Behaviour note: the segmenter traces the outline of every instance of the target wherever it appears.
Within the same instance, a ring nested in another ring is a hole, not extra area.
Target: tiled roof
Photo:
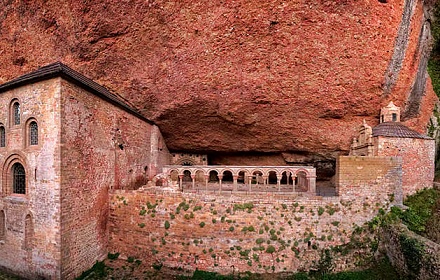
[[[411,138],[428,139],[432,139],[432,138],[425,135],[423,135],[407,127],[401,123],[399,122],[385,122],[375,126],[372,130],[373,136],[397,137],[402,138]]]
[[[28,84],[57,77],[61,77],[77,85],[107,101],[114,105],[119,107],[141,119],[149,123],[153,124],[153,122],[149,120],[139,113],[137,109],[129,105],[119,97],[112,93],[104,87],[60,62],[57,62],[40,68],[35,71],[29,73],[10,81],[0,85],[0,93]]]

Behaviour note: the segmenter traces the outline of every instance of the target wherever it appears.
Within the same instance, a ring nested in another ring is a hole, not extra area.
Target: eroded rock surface
[[[2,0],[0,12],[0,82],[4,82],[44,65],[59,60],[90,77],[126,99],[159,125],[171,150],[214,153],[257,152],[275,154],[271,159],[263,159],[262,163],[273,164],[292,155],[310,155],[309,161],[318,158],[331,161],[338,154],[347,152],[352,138],[364,118],[371,125],[377,124],[379,109],[391,100],[406,111],[406,124],[421,132],[425,131],[436,99],[425,70],[430,41],[429,29],[431,1],[402,0],[390,1],[356,0],[332,1],[317,0],[303,1],[220,1],[216,0],[182,1],[139,0],[125,1],[12,1]],[[290,156],[301,163],[308,159]]]

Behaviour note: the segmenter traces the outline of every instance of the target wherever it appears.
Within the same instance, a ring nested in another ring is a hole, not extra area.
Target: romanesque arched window
[[[4,240],[6,235],[6,219],[5,214],[3,210],[0,210],[0,240]]]
[[[13,105],[13,117],[14,123],[15,125],[19,125],[20,123],[20,104],[17,102],[16,101]]]
[[[38,124],[34,121],[32,121],[29,125],[29,144],[32,145],[38,145]]]
[[[25,218],[24,240],[24,249],[28,250],[32,249],[32,247],[33,241],[32,243],[34,233],[34,229],[32,217],[29,213]]]
[[[4,126],[0,126],[0,147],[5,147],[6,145],[6,135],[5,128]]]
[[[13,193],[20,194],[25,194],[26,192],[26,177],[25,170],[22,164],[21,164],[17,162],[12,167],[12,179]]]

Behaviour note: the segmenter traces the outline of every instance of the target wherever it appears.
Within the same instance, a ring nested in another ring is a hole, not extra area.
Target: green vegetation
[[[149,202],[147,202],[147,208],[151,210],[151,209],[155,209],[156,208],[158,204],[157,203],[153,204],[152,204]]]
[[[162,263],[158,262],[157,263],[153,263],[152,265],[153,269],[158,270],[156,271],[160,271],[162,269],[163,265]]]
[[[314,237],[312,225],[305,229],[302,236],[289,240],[289,232],[283,226],[292,220],[301,221],[301,217],[295,217],[293,213],[288,213],[289,207],[281,205],[278,209],[288,214],[285,219],[285,224],[279,224],[275,215],[265,215],[270,217],[263,218],[261,213],[256,211],[252,203],[237,204],[229,208],[231,215],[220,216],[213,216],[209,213],[208,219],[203,222],[197,221],[202,228],[212,221],[211,227],[221,226],[230,231],[230,235],[237,236],[237,242],[228,250],[210,249],[200,246],[198,254],[205,254],[214,260],[214,266],[222,265],[218,261],[226,255],[239,258],[250,266],[262,268],[268,273],[280,270],[290,262],[290,258],[294,253],[296,257],[301,260],[304,254],[304,248],[313,248],[322,257],[312,265],[311,271],[294,274],[272,274],[272,279],[363,279],[367,280],[384,279],[399,279],[387,261],[376,263],[373,257],[378,249],[380,236],[376,235],[381,227],[402,221],[411,229],[418,233],[424,234],[435,211],[436,203],[440,202],[440,191],[432,189],[425,189],[408,198],[404,203],[408,208],[404,210],[397,207],[392,207],[390,213],[380,207],[377,216],[365,225],[353,227],[353,234],[348,241],[347,237],[342,238],[335,228],[342,223],[335,217],[327,222],[328,229]],[[407,265],[410,271],[410,277],[418,274],[422,266],[420,261],[425,259],[426,255],[424,244],[408,234],[397,235]],[[223,276],[215,273],[196,271],[193,276],[178,276],[178,279],[266,279],[267,275],[263,276],[258,274],[239,274]],[[374,265],[371,269],[355,272],[332,273],[334,265],[340,256],[349,255],[360,269]],[[121,261],[111,262],[119,257],[118,253],[109,253],[107,263],[102,264],[96,263],[93,269],[98,271],[91,275],[107,275],[105,276],[87,276],[78,279],[110,279],[111,273],[106,269],[105,264],[110,265]],[[201,209],[193,203],[181,202],[178,208],[186,212],[176,216],[178,220],[192,219],[197,212],[202,216]],[[313,208],[314,213],[328,217],[350,205],[348,201],[336,205],[332,204],[325,206]],[[252,211],[256,214],[249,215],[243,212],[243,215],[257,218],[260,222],[254,225],[246,224],[239,218],[234,219],[234,215],[240,215],[236,211]],[[161,253],[157,258],[158,263],[148,268],[155,273],[163,274],[166,269],[162,269],[162,262],[166,260]],[[296,205],[303,214],[295,213],[299,216],[309,217],[310,207]],[[325,242],[335,240],[348,243],[338,246],[323,246],[321,241]],[[132,257],[124,263],[125,266],[141,264],[141,260],[136,260]],[[166,244],[164,237],[157,237],[156,244],[157,249]],[[190,242],[181,244],[185,246],[202,244],[202,240],[195,239]],[[246,233],[251,239],[254,244],[250,246],[246,243],[242,243],[245,238],[242,233]],[[158,204],[149,204],[138,213],[142,216],[142,210],[149,209],[153,211]],[[272,258],[275,267],[271,266],[264,266],[267,257]],[[162,221],[166,230],[170,228],[170,221]],[[174,209],[165,209],[170,215],[174,215]],[[174,242],[170,237],[167,241],[171,246]],[[370,203],[364,207],[373,207],[374,203]],[[211,245],[209,240],[205,240],[206,245]],[[264,256],[264,262],[260,263],[260,258]],[[185,262],[184,257],[181,253],[181,261]],[[219,221],[229,223],[220,225]],[[169,232],[163,231],[166,237]],[[177,221],[173,220],[173,228]],[[210,206],[204,206],[205,211]],[[138,227],[145,227],[143,223]],[[382,205],[375,204],[377,208]]]
[[[107,256],[108,259],[110,260],[114,260],[118,259],[118,258],[120,254],[119,252],[114,253],[110,253],[110,251]]]
[[[108,274],[108,268],[103,261],[101,262],[96,262],[93,266],[93,267],[86,271],[81,274],[76,280],[91,279],[105,279],[105,278]]]
[[[275,252],[276,251],[274,247],[275,246],[269,245],[266,250],[266,253],[270,253],[271,254]]]
[[[423,256],[425,252],[423,243],[416,239],[408,236],[404,234],[399,235],[399,240],[401,247],[401,249],[405,258],[405,262],[409,271],[410,276],[416,278],[420,271],[421,267],[421,261],[423,260]]]
[[[419,191],[415,194],[407,197],[404,203],[408,208],[405,211],[397,207],[392,207],[390,213],[386,214],[383,209],[379,209],[379,215],[369,222],[370,228],[375,228],[382,225],[401,220],[410,230],[418,234],[426,236],[426,229],[431,219],[433,219],[436,209],[440,204],[440,191],[433,189],[424,189]]]
[[[254,207],[253,203],[244,203],[242,204],[235,204],[233,208],[234,212],[238,210],[245,211],[246,209],[248,213],[250,213]]]
[[[195,206],[193,209],[194,213],[195,212],[202,209],[202,206]]]
[[[435,5],[434,14],[434,21],[431,22],[431,31],[434,39],[434,43],[433,48],[430,59],[428,63],[428,71],[431,78],[434,90],[439,97],[440,95],[440,2],[437,1],[434,5]]]
[[[385,279],[390,280],[396,280],[400,279],[396,272],[387,259],[383,259],[370,269],[361,271],[352,271],[330,274],[325,273],[321,274],[314,272],[307,273],[303,272],[288,275],[284,274],[271,274],[270,279],[300,280],[381,280]],[[232,275],[221,275],[217,273],[197,270],[190,276],[178,276],[177,279],[182,280],[192,279],[201,280],[230,280],[234,279],[245,280],[261,280],[268,279],[268,275],[252,274],[248,272]],[[252,261],[248,261],[248,265],[252,265]],[[253,260],[258,262],[258,256]]]
[[[440,191],[433,189],[424,189],[411,196],[407,198],[404,204],[409,207],[409,208],[400,215],[403,221],[408,227],[411,230],[419,234],[424,235],[426,231],[427,222],[430,220],[433,215],[435,206],[437,201],[440,200]]]
[[[141,209],[139,214],[142,216],[144,216],[147,212],[148,211],[144,208],[146,207],[142,207],[142,209]]]

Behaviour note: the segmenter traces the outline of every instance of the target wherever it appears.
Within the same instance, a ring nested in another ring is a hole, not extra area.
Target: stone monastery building
[[[0,210],[0,266],[33,278],[37,275],[59,279],[72,279],[107,254],[108,188],[132,188],[146,183],[169,159],[169,154],[157,126],[143,117],[120,99],[89,79],[60,63],[55,63],[0,86],[0,138],[1,191]]]
[[[148,182],[182,191],[186,186],[189,190],[197,188],[238,191],[259,191],[270,186],[276,192],[303,192],[307,195],[316,196],[314,168],[309,166],[250,167],[230,166],[208,166],[204,155],[170,154],[158,127],[121,99],[96,83],[61,63],[53,63],[0,86],[0,210],[0,268],[29,278],[74,279],[108,254],[109,189],[135,189]],[[373,128],[364,123],[352,145],[350,157],[340,159],[341,167],[337,174],[336,194],[341,195],[353,191],[347,185],[362,181],[355,172],[349,172],[351,163],[368,157],[401,157],[401,187],[396,187],[396,194],[401,197],[432,185],[434,173],[434,140],[409,129],[400,123],[400,109],[391,103],[381,111],[381,123]]]
[[[355,156],[377,156],[402,157],[402,190],[405,195],[412,194],[421,189],[431,187],[433,182],[434,174],[435,143],[434,139],[410,129],[400,122],[400,108],[390,102],[387,106],[381,109],[380,118],[380,124],[372,128],[364,122],[359,130],[359,138],[354,138],[351,147],[350,155]]]

